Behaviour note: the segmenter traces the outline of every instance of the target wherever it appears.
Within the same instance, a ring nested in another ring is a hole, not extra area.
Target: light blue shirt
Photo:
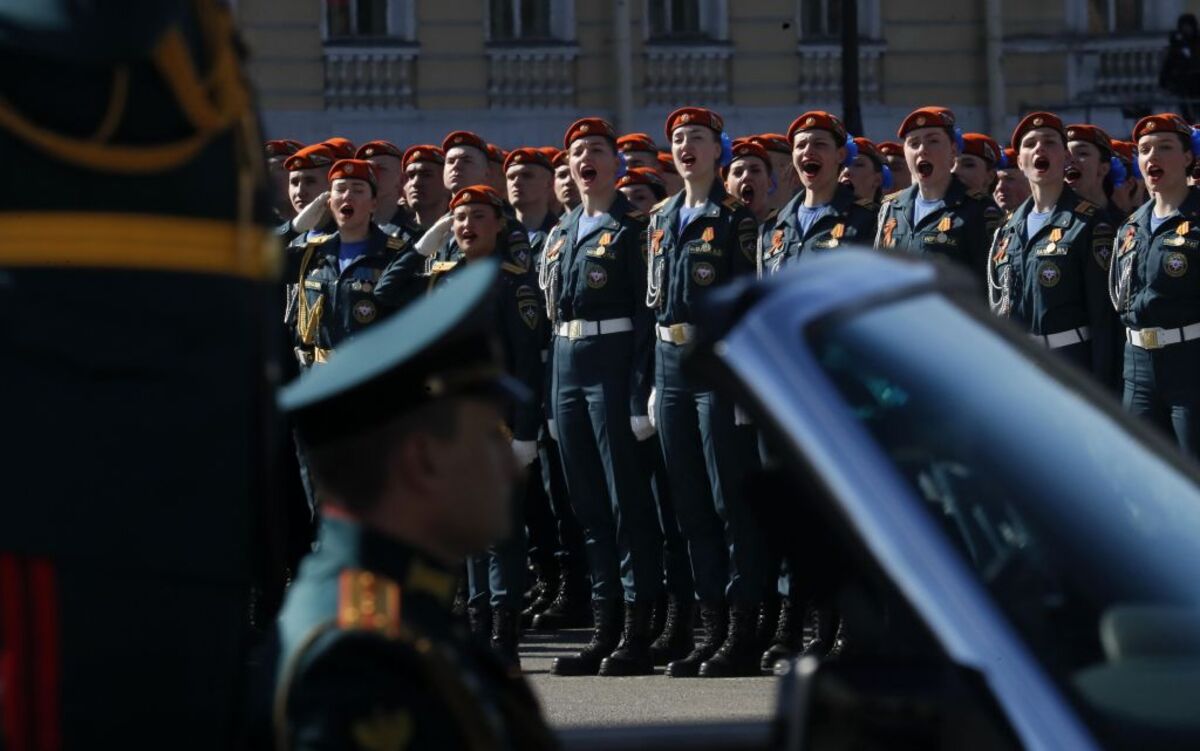
[[[357,258],[365,254],[368,244],[367,240],[356,242],[342,242],[340,245],[338,258],[340,271],[344,272],[349,265]]]
[[[801,236],[806,236],[812,226],[821,217],[829,212],[829,204],[825,204],[809,207],[801,203],[797,210],[797,218],[801,231]]]
[[[918,192],[914,205],[914,225],[918,224],[927,216],[931,213],[945,206],[944,200],[940,199],[929,201],[922,198]]]
[[[1045,212],[1038,212],[1031,209],[1027,215],[1025,228],[1027,241],[1033,238],[1048,222],[1052,213],[1052,209]]]
[[[702,206],[692,207],[681,206],[679,213],[679,225],[678,232],[681,236],[691,221],[703,213],[705,206],[701,205]]]
[[[581,213],[580,217],[578,221],[576,242],[578,242],[591,233],[605,220],[606,215],[602,214],[595,216],[590,216]]]
[[[1174,214],[1162,217],[1161,218],[1156,216],[1153,211],[1150,211],[1150,217],[1149,221],[1151,232],[1156,232],[1159,227],[1174,215]]]

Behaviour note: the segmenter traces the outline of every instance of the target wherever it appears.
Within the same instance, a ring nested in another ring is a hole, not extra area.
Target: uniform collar
[[[456,587],[455,575],[443,565],[411,545],[380,533],[349,519],[322,514],[318,536],[320,546],[317,555],[336,568],[354,568],[366,570],[388,577],[399,584],[405,597],[416,595],[430,597],[444,607],[449,609]]]

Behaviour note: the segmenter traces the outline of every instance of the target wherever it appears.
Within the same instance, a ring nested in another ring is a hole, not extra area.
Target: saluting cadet
[[[957,156],[952,172],[965,185],[969,192],[985,195],[989,201],[993,189],[997,170],[1002,163],[1003,153],[998,143],[989,136],[979,133],[964,133],[962,153]]]
[[[886,171],[881,157],[874,143],[863,137],[854,137],[853,140],[857,154],[842,170],[839,180],[844,184],[851,186],[858,201],[867,201],[866,206],[873,214],[877,214],[885,185],[890,188],[890,171]]]
[[[748,139],[734,142],[732,149],[732,159],[728,167],[722,168],[725,175],[725,187],[728,194],[736,197],[754,214],[756,221],[760,222],[765,220],[773,210],[770,205],[771,196],[776,192],[777,184],[770,158],[764,147]]]
[[[839,175],[845,165],[852,160],[847,144],[848,135],[839,118],[822,110],[801,114],[788,129],[793,145],[794,168],[800,176],[802,189],[777,215],[763,224],[759,233],[757,266],[761,275],[776,273],[784,266],[798,262],[804,253],[825,251],[853,243],[868,245],[874,235],[875,216],[869,200],[857,198],[852,186],[839,182]]]
[[[404,238],[386,236],[371,219],[376,203],[374,168],[363,160],[346,159],[336,162],[327,174],[330,185],[329,208],[337,227],[335,233],[310,238],[294,260],[296,285],[290,298],[285,318],[293,328],[296,357],[303,367],[326,362],[333,350],[359,331],[389,314],[394,306],[381,302],[376,296],[376,286],[384,269],[409,247]]]
[[[652,410],[660,437],[681,530],[688,543],[704,635],[692,653],[667,665],[667,674],[674,677],[751,675],[759,671],[755,629],[759,607],[766,593],[765,540],[742,495],[742,482],[750,460],[745,442],[737,436],[734,403],[724,394],[691,382],[682,372],[682,359],[694,337],[693,310],[710,290],[743,274],[753,273],[757,224],[752,213],[736,198],[727,194],[717,174],[732,156],[720,115],[700,107],[683,107],[668,116],[665,129],[685,189],[662,204],[651,218],[649,274],[646,301],[656,316],[655,383]]]
[[[1003,167],[998,169],[996,175],[996,185],[992,195],[997,206],[1004,214],[1006,220],[1030,195],[1029,182],[1017,163],[1017,153],[1012,147],[1008,147],[1004,149],[1005,158]]]
[[[903,140],[906,161],[916,183],[910,187],[886,196],[880,210],[875,247],[926,256],[943,257],[962,265],[982,281],[986,273],[990,240],[1000,220],[1000,211],[985,194],[970,191],[952,172],[956,158],[962,149],[954,115],[950,110],[938,107],[925,107],[912,112],[901,124],[897,136]]]
[[[323,196],[329,189],[328,172],[335,160],[333,153],[326,145],[318,144],[302,148],[285,160],[284,165],[288,173],[288,197],[294,213],[298,214],[316,200],[324,200]],[[276,230],[286,243],[291,243],[298,238],[302,244],[309,236],[314,237],[331,233],[336,228],[331,216],[321,226],[305,232],[296,229],[293,224],[295,216],[287,220]]]
[[[793,165],[791,145],[784,134],[767,133],[749,137],[748,140],[761,146],[767,153],[771,163],[771,172],[775,182],[768,202],[771,209],[778,209],[791,200],[800,188],[799,176]]]
[[[1115,155],[1121,163],[1126,175],[1126,181],[1114,186],[1111,196],[1115,215],[1127,217],[1148,201],[1149,194],[1136,157],[1136,143],[1115,139],[1110,141]]]
[[[881,141],[876,144],[877,149],[892,175],[892,191],[900,191],[906,189],[912,184],[912,177],[905,157],[903,144],[892,141]]]
[[[289,199],[288,178],[289,173],[284,165],[285,160],[302,148],[303,144],[295,140],[284,139],[267,141],[264,145],[268,175],[268,187],[271,193],[271,203],[277,219],[281,224],[294,216],[296,212]]]
[[[645,215],[634,209],[614,185],[620,162],[612,126],[600,118],[584,118],[570,125],[564,137],[572,176],[579,186],[582,202],[551,231],[542,260],[540,282],[555,335],[552,357],[552,411],[573,507],[584,530],[592,579],[594,630],[591,641],[579,654],[557,658],[550,671],[557,675],[618,675],[649,674],[653,669],[650,653],[651,610],[662,589],[662,545],[649,484],[639,461],[637,442],[654,434],[646,415],[652,364],[652,318],[645,304]],[[622,593],[624,601],[624,630],[619,636]]]
[[[640,167],[630,167],[627,172],[618,179],[617,184],[618,188],[636,209],[648,214],[654,205],[666,198],[666,187],[660,175],[656,169]]]
[[[294,418],[323,498],[318,548],[302,564],[277,623],[277,656],[267,671],[274,679],[268,706],[276,749],[549,749],[558,747],[528,686],[510,665],[470,640],[450,613],[455,565],[510,532],[512,516],[509,501],[517,470],[508,436],[503,429],[506,404],[529,397],[519,382],[504,373],[492,324],[496,277],[493,263],[456,274],[447,293],[433,294],[346,347],[332,363],[309,372],[281,392],[280,406]]]
[[[402,156],[403,192],[408,213],[402,217],[405,232],[414,243],[447,212],[450,193],[443,181],[445,154],[439,146],[425,144],[408,147]]]
[[[645,168],[657,170],[661,167],[658,162],[658,148],[651,137],[645,133],[630,133],[617,138],[617,145],[619,153],[624,157],[627,169],[636,168]]]
[[[989,260],[988,279],[992,312],[1015,321],[1042,345],[1090,373],[1106,388],[1117,388],[1116,321],[1107,299],[1106,281],[1112,250],[1113,228],[1106,215],[1064,183],[1067,134],[1060,119],[1051,113],[1035,112],[1024,117],[1013,132],[1012,143],[1018,154],[1018,164],[1029,180],[1032,196],[1018,208],[995,235]]]
[[[1197,142],[1194,130],[1176,114],[1159,114],[1140,119],[1133,130],[1138,163],[1152,200],[1134,212],[1117,233],[1115,253],[1109,279],[1112,300],[1126,329],[1127,342],[1124,349],[1124,404],[1131,413],[1143,416],[1176,438],[1183,451],[1193,457],[1200,456],[1200,383],[1196,376],[1200,362],[1200,266],[1200,189],[1188,186],[1187,179],[1196,158]]]
[[[377,207],[374,218],[375,223],[388,235],[402,234],[409,243],[414,242],[417,238],[408,233],[404,218],[404,212],[400,205],[404,175],[402,167],[403,152],[392,143],[381,140],[373,140],[359,147],[354,157],[372,163],[378,186]]]
[[[554,186],[555,198],[564,214],[570,212],[580,204],[580,196],[579,189],[571,175],[570,167],[566,150],[559,150],[551,163],[554,169]]]

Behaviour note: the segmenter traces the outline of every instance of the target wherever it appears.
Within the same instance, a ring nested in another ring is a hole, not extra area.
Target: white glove
[[[523,468],[528,467],[537,457],[537,445],[536,441],[529,441],[513,440],[511,445],[518,465]]]
[[[754,424],[751,418],[739,405],[735,405],[735,426],[745,426]]]
[[[327,223],[331,216],[328,207],[329,191],[325,191],[305,207],[292,221],[293,230],[303,233]]]
[[[647,416],[651,426],[656,429],[656,399],[657,397],[656,388],[652,388],[648,401],[647,410]]]
[[[448,213],[432,225],[415,244],[417,252],[426,257],[432,256],[445,241],[452,228],[453,215]]]
[[[655,434],[655,428],[648,416],[631,416],[631,429],[635,436],[636,440],[640,442],[646,440]]]
[[[557,443],[559,439],[557,428],[557,422],[553,419],[549,419],[547,422],[547,428],[550,438]]]

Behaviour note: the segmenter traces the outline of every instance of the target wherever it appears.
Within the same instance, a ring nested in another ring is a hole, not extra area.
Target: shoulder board
[[[337,624],[341,630],[362,630],[380,633],[394,639],[400,635],[400,586],[395,581],[373,572],[359,569],[348,569],[341,572],[338,585]]]
[[[671,199],[671,197],[668,197],[655,204],[651,208],[651,212],[656,212],[662,209]]]
[[[1086,216],[1090,216],[1095,213],[1097,206],[1085,200],[1080,200],[1074,208],[1074,212]]]
[[[727,208],[733,210],[737,210],[744,207],[746,205],[733,195],[728,195],[722,200],[722,204]]]
[[[884,201],[893,201],[897,200],[903,192],[903,190],[898,191],[885,195],[883,198]]]
[[[457,265],[457,261],[434,261],[430,270],[434,273],[443,273],[454,269]]]
[[[649,219],[648,214],[639,210],[635,209],[627,212],[626,217],[639,221],[645,221]]]
[[[407,240],[399,233],[388,238],[386,245],[388,249],[395,250],[401,250],[407,246]]]
[[[511,262],[506,261],[501,263],[501,270],[509,274],[522,275],[528,272],[528,268]]]
[[[768,213],[764,219],[764,222],[770,220],[774,219],[778,216],[780,211],[779,208],[771,208]]]
[[[879,206],[872,199],[866,198],[855,200],[855,204],[863,208],[870,210],[878,210]]]

